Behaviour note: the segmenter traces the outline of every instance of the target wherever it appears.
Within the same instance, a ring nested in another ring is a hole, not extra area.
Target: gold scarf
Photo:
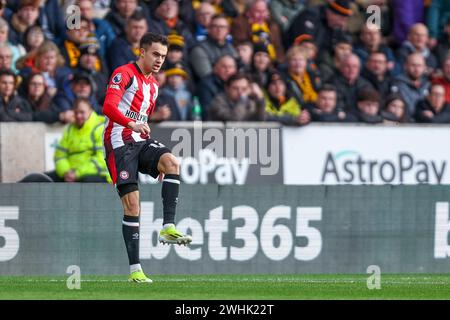
[[[273,62],[276,58],[276,52],[274,47],[272,43],[270,43],[270,30],[268,24],[266,23],[258,24],[260,23],[253,23],[252,25],[251,23],[252,38],[252,42],[255,43],[261,42],[267,45],[268,52],[271,59]],[[266,37],[261,37],[260,34],[266,34]]]
[[[303,76],[303,77],[292,74],[290,74],[291,76],[296,82],[298,86],[301,90],[303,95],[303,101],[307,103],[310,102],[316,103],[318,94],[317,93],[314,89],[309,75],[306,71]]]

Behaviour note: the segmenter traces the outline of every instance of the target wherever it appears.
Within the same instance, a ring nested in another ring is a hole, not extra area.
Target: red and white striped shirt
[[[138,123],[143,123],[147,122],[149,115],[153,113],[158,92],[158,84],[154,77],[145,78],[142,72],[136,63],[131,63],[119,67],[114,71],[108,85],[104,104],[103,108],[103,112],[106,117],[106,123],[103,136],[106,153],[112,150],[122,146],[126,143],[142,141],[146,140],[148,136],[144,136],[127,128],[127,124],[131,121]]]

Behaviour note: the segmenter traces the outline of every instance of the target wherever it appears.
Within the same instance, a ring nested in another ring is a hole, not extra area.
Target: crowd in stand
[[[301,126],[313,122],[408,123],[450,123],[450,1],[438,0],[207,0],[201,1],[164,0],[0,0],[0,121],[39,121],[47,123],[76,123],[74,107],[81,98],[100,116],[110,73],[119,66],[137,60],[140,38],[148,31],[165,34],[170,42],[165,65],[156,77],[160,84],[156,110],[149,121],[278,121],[286,125]]]

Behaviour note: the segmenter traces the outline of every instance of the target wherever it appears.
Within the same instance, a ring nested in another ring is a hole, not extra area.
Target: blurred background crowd
[[[450,123],[450,0],[444,0],[309,0],[214,0],[204,1],[150,0],[0,0],[0,121],[39,121],[47,123],[77,124],[75,107],[81,98],[91,111],[101,116],[106,88],[111,72],[119,66],[136,60],[139,53],[139,41],[146,31],[167,34],[169,42],[168,56],[162,70],[156,77],[160,84],[157,108],[149,121],[278,121],[286,125],[306,125],[313,121],[328,122],[403,123],[407,122]]]

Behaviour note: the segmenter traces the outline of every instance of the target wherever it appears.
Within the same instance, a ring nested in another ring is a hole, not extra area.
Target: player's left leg
[[[175,223],[176,207],[178,200],[180,182],[180,178],[179,174],[180,168],[179,162],[173,154],[169,153],[164,153],[159,159],[157,168],[160,173],[164,173],[164,176],[162,188],[163,210],[163,228],[160,232],[159,237],[159,241],[163,243],[185,245],[190,244],[192,240],[191,236],[182,234],[175,227]]]

